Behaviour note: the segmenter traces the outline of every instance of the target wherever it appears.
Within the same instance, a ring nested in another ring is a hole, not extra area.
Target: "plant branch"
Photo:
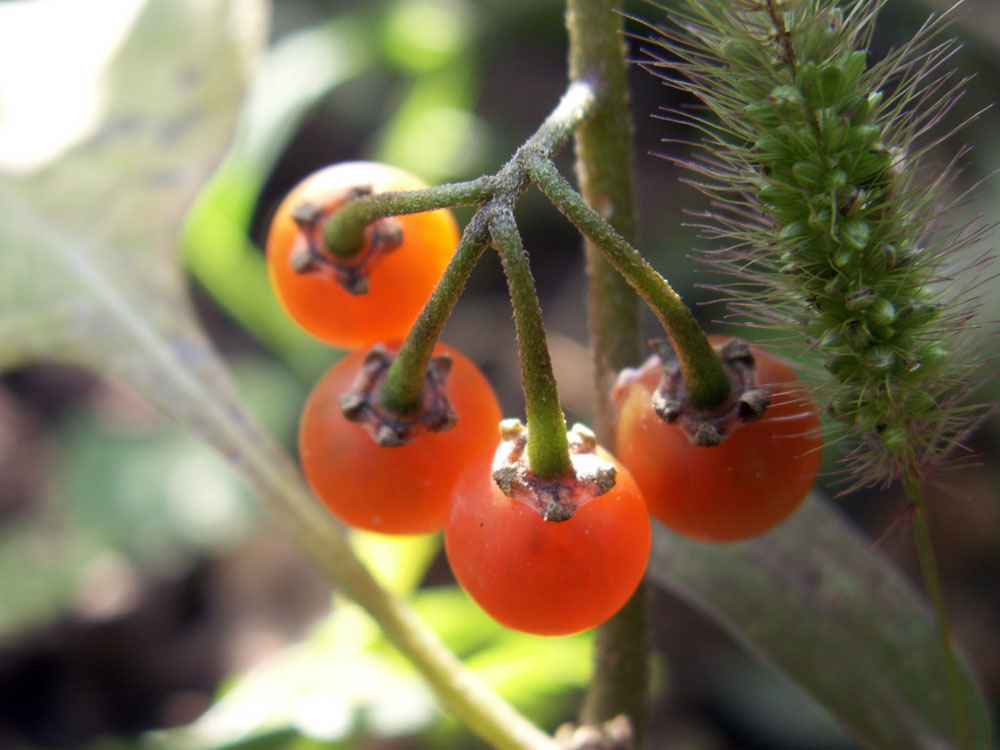
[[[535,132],[495,175],[483,177],[472,181],[418,190],[363,196],[350,201],[331,216],[325,232],[328,244],[332,231],[342,243],[352,233],[362,236],[367,222],[402,213],[412,213],[469,203],[479,203],[480,207],[464,231],[455,253],[434,291],[412,327],[388,372],[380,397],[381,403],[390,410],[403,414],[410,412],[420,404],[426,369],[441,331],[471,272],[488,242],[488,225],[492,218],[508,210],[530,183],[524,165],[525,155],[550,157],[566,143],[576,126],[585,119],[595,100],[593,89],[585,83],[574,83],[569,86],[558,104]]]
[[[576,172],[584,197],[591,204],[600,207],[610,224],[629,240],[635,240],[636,228],[633,167],[634,147],[621,18],[608,0],[568,0],[566,23],[569,40],[569,73],[572,81],[593,81],[600,95],[593,117],[582,123],[575,135]],[[647,712],[649,672],[649,632],[646,609],[647,589],[642,582],[625,607],[597,630],[594,655],[594,672],[580,714],[581,722],[595,725],[621,714],[627,716],[635,734],[637,746],[642,746]],[[613,410],[610,400],[611,383],[622,368],[636,364],[642,356],[640,310],[636,294],[593,242],[584,241],[589,290],[590,345],[594,362],[595,426],[599,442],[613,446]]]
[[[441,185],[413,191],[396,191],[364,195],[348,200],[329,217],[324,228],[324,248],[335,257],[351,257],[363,246],[365,229],[369,224],[386,217],[424,212],[449,207],[480,204],[490,197],[494,190],[493,177],[487,176],[471,181]]]
[[[956,723],[957,734],[963,750],[971,750],[973,746],[968,709],[962,688],[959,667],[953,649],[936,559],[931,538],[924,495],[918,479],[911,474],[903,479],[906,495],[913,509],[913,527],[926,591],[933,607],[938,627],[940,645],[947,675],[948,688]]]
[[[629,243],[578,194],[550,161],[536,157],[529,164],[529,172],[544,194],[584,235],[591,239],[618,271],[635,289],[650,306],[662,324],[679,358],[682,374],[695,408],[711,410],[726,402],[730,394],[730,382],[720,360],[691,312],[665,279],[653,269],[637,250]]]
[[[515,319],[522,372],[528,432],[527,452],[530,471],[539,478],[547,479],[561,476],[572,470],[566,425],[557,390],[539,304],[527,257],[512,212],[508,210],[496,210],[490,221],[490,231],[493,242],[499,252],[507,280]]]
[[[430,297],[408,333],[387,373],[379,398],[381,404],[393,412],[404,414],[412,411],[421,405],[426,371],[436,343],[451,311],[459,298],[468,278],[488,243],[484,210],[480,209],[465,228],[454,255]]]

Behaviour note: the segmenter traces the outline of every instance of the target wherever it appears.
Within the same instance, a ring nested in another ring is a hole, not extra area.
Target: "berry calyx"
[[[291,216],[298,226],[303,241],[298,243],[288,259],[294,270],[299,274],[312,273],[327,275],[351,294],[359,295],[368,293],[370,275],[383,256],[400,247],[403,242],[403,231],[398,221],[393,218],[379,219],[366,227],[360,244],[349,252],[338,251],[325,245],[323,229],[326,220],[345,202],[373,192],[370,186],[359,186],[348,189],[343,200],[334,199],[322,205],[305,200],[292,209]]]
[[[526,450],[528,431],[518,419],[503,420],[500,426],[501,443],[494,458],[492,476],[497,485],[505,495],[525,504],[540,514],[544,520],[557,522],[570,520],[578,508],[591,500],[604,494],[614,487],[617,471],[612,463],[601,458],[596,453],[597,443],[593,431],[578,423],[567,433],[572,471],[555,478],[540,478],[531,471]]]
[[[385,345],[377,344],[367,350],[359,373],[350,390],[340,396],[340,406],[345,419],[365,427],[378,445],[385,447],[403,446],[422,433],[447,431],[455,425],[457,417],[447,398],[446,380],[452,364],[451,355],[445,354],[431,357],[424,380],[421,402],[417,408],[405,414],[394,412],[381,403],[379,397],[389,369],[396,356]]]
[[[650,342],[656,356],[647,361],[649,366],[656,368],[662,373],[660,383],[653,395],[653,410],[666,421],[679,427],[696,446],[716,446],[741,424],[758,419],[763,416],[770,402],[771,394],[766,388],[756,387],[755,360],[746,341],[733,338],[716,349],[730,383],[730,398],[718,408],[708,412],[691,406],[689,390],[682,375],[681,362],[666,342],[659,340]]]

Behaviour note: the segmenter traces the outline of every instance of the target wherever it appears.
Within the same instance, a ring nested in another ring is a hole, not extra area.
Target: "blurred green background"
[[[439,714],[428,690],[386,644],[354,605],[331,598],[328,584],[288,542],[263,523],[244,487],[227,465],[125,390],[78,371],[49,366],[12,371],[0,383],[0,748],[181,747],[182,740],[233,748],[476,748],[479,742]],[[555,104],[565,85],[563,6],[555,0],[333,0],[282,0],[273,7],[267,55],[260,60],[230,150],[185,221],[180,249],[203,324],[227,359],[247,403],[273,436],[293,452],[297,413],[312,382],[339,356],[302,335],[283,317],[267,290],[260,248],[270,214],[286,191],[306,174],[330,162],[368,157],[401,165],[432,183],[470,178],[496,170]],[[703,748],[850,748],[856,746],[784,681],[751,659],[702,615],[656,590],[652,609],[657,662],[651,746]],[[392,587],[408,595],[453,648],[547,728],[571,718],[589,671],[589,636],[554,642],[510,633],[491,623],[455,589],[435,538],[399,543],[359,536],[357,543]],[[968,443],[982,458],[928,491],[955,635],[970,654],[991,697],[1000,696],[1000,434],[993,418]],[[687,104],[649,74],[632,67],[642,250],[690,303],[709,302],[712,276],[689,257],[699,242],[683,211],[700,207],[701,198],[657,152],[683,153],[689,147],[661,140],[695,137],[653,116],[662,108]],[[583,301],[586,295],[578,237],[536,193],[528,192],[517,213],[542,297],[559,385],[570,420],[590,421],[590,380]],[[499,262],[486,255],[443,336],[477,362],[496,386],[507,415],[522,415],[516,345]],[[963,74],[977,74],[952,116],[955,124],[997,99],[1000,62],[997,10],[985,0],[969,6],[953,28],[966,44],[952,64]],[[918,564],[901,517],[906,504],[896,490],[855,493],[839,503],[903,569],[917,578]],[[959,190],[986,178],[1000,166],[1000,114],[989,110],[947,145],[974,144]],[[936,3],[890,2],[874,39],[876,54],[909,37]],[[8,58],[0,58],[0,131],[13,144],[17,73]],[[954,221],[997,216],[998,187],[993,178]],[[3,170],[31,170],[25,152],[0,153]],[[986,288],[982,320],[998,319],[1000,295]],[[189,734],[143,734],[191,723],[215,704]],[[836,450],[825,459],[830,490],[837,492]],[[624,9],[656,22],[655,8],[627,2]],[[698,307],[705,322],[724,317],[721,305]],[[641,59],[642,40],[631,40],[632,56]],[[981,399],[997,402],[996,384]],[[559,162],[570,173],[568,152]]]

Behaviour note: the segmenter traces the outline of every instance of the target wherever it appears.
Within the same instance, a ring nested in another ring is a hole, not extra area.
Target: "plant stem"
[[[600,96],[593,116],[579,126],[575,134],[576,172],[581,191],[586,201],[597,208],[614,228],[631,241],[636,233],[633,166],[634,148],[621,16],[614,11],[616,3],[605,0],[568,0],[566,22],[569,44],[569,73],[572,81],[591,80]],[[597,246],[590,240],[584,242],[589,283],[588,309],[590,318],[592,355],[595,363],[596,425],[599,441],[611,444],[610,386],[618,370],[636,364],[642,355],[640,308],[635,294],[625,279],[611,267]]]
[[[527,257],[512,213],[509,209],[497,211],[490,219],[490,232],[494,244],[498,249],[507,279],[515,320],[522,372],[528,432],[527,452],[530,471],[538,477],[545,479],[561,476],[572,470],[566,425],[557,390],[539,304]]]
[[[338,257],[350,257],[356,254],[364,244],[364,233],[367,226],[377,220],[391,216],[417,213],[453,206],[480,204],[489,198],[494,190],[493,177],[486,176],[471,181],[441,185],[413,191],[395,191],[361,196],[348,201],[330,216],[324,228],[324,248],[331,254]]]
[[[913,526],[926,591],[934,610],[938,628],[941,650],[947,674],[948,688],[955,717],[957,733],[963,750],[971,750],[973,746],[967,706],[962,688],[959,667],[953,649],[938,570],[930,532],[924,495],[918,478],[909,473],[904,480],[904,486],[907,497],[913,509]]]
[[[412,327],[388,372],[379,398],[383,406],[402,415],[413,411],[420,403],[427,366],[440,333],[488,239],[488,226],[492,217],[506,213],[529,183],[524,164],[525,154],[551,156],[568,140],[574,129],[587,115],[595,100],[593,89],[583,82],[569,86],[558,104],[535,132],[495,175],[468,182],[416,191],[365,196],[349,202],[331,217],[327,230],[339,219],[344,231],[363,231],[365,224],[356,223],[393,215],[401,206],[413,212],[459,204],[446,201],[448,196],[467,202],[481,202],[481,206],[467,226],[454,255],[440,281]]]
[[[691,402],[696,409],[713,410],[726,402],[730,395],[730,382],[720,360],[691,312],[665,279],[651,267],[638,251],[610,226],[572,187],[550,161],[535,157],[529,164],[529,172],[542,191],[565,216],[600,248],[618,271],[635,289],[650,306],[664,327],[678,356],[683,377],[690,394]]]
[[[526,149],[548,156],[554,155],[569,138],[575,128],[587,115],[595,100],[593,89],[585,83],[571,84],[556,107],[528,140],[497,174],[485,176],[470,181],[440,185],[412,191],[397,191],[359,196],[348,201],[330,216],[324,228],[325,249],[334,256],[349,257],[357,253],[363,244],[365,228],[378,219],[464,205],[482,205],[495,194],[498,180],[516,175],[521,184],[521,191],[528,186],[518,162],[520,152]]]
[[[593,116],[582,123],[575,133],[576,172],[586,202],[600,207],[612,226],[631,241],[636,235],[633,164],[634,151],[621,16],[613,11],[614,3],[603,0],[568,0],[566,22],[569,41],[569,73],[572,81],[592,80],[600,95]],[[628,717],[636,737],[637,748],[643,746],[649,686],[649,635],[646,585],[642,582],[626,606],[597,630],[594,655],[594,672],[581,708],[580,721],[595,725],[623,713]],[[640,310],[636,294],[593,242],[584,241],[589,285],[588,302],[591,352],[594,361],[595,425],[598,442],[613,446],[613,412],[609,388],[620,368],[636,364],[642,356]]]
[[[401,415],[418,409],[422,401],[425,374],[437,340],[473,269],[484,251],[488,241],[484,211],[480,208],[466,227],[454,254],[432,294],[408,333],[387,373],[379,398],[381,405]]]

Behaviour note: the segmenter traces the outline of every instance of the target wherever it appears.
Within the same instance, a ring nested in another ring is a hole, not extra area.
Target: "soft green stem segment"
[[[535,157],[528,165],[529,173],[552,203],[585,235],[599,247],[614,266],[651,307],[664,327],[679,358],[682,374],[691,396],[691,403],[696,409],[712,410],[726,403],[730,396],[731,386],[723,366],[691,312],[665,279],[652,268],[635,248],[619,234],[592,208],[587,204],[549,160]]]
[[[913,509],[913,524],[926,592],[933,606],[938,626],[940,644],[947,674],[948,688],[955,716],[957,734],[963,750],[972,750],[973,746],[968,709],[963,691],[959,668],[953,649],[937,565],[932,543],[926,509],[926,502],[918,479],[911,474],[904,478],[904,486],[907,497]]]
[[[559,400],[539,304],[527,257],[512,212],[508,210],[499,210],[493,216],[490,223],[491,237],[499,252],[507,279],[516,325],[525,397],[528,432],[527,450],[530,470],[539,478],[552,478],[564,475],[572,469],[565,418]]]
[[[324,228],[325,249],[332,255],[340,257],[351,257],[361,249],[364,243],[364,233],[367,226],[377,220],[391,216],[410,214],[463,205],[480,204],[490,196],[494,188],[492,177],[483,177],[472,181],[436,186],[414,191],[402,191],[381,193],[361,196],[348,201],[331,215]]]
[[[569,44],[569,72],[572,81],[591,81],[599,96],[594,112],[575,132],[576,174],[584,200],[596,207],[611,225],[629,241],[635,241],[636,231],[633,166],[634,144],[627,79],[626,48],[621,14],[614,11],[621,5],[611,0],[568,0],[566,22]],[[635,365],[642,356],[639,301],[626,280],[611,266],[593,242],[587,240],[584,244],[589,282],[588,308],[595,370],[596,424],[598,440],[609,445],[613,441],[609,383],[623,367]]]
[[[561,100],[537,130],[496,175],[468,182],[404,193],[389,193],[358,198],[348,203],[331,217],[327,230],[339,221],[345,231],[363,230],[365,224],[358,224],[398,213],[411,213],[469,202],[482,204],[465,230],[456,252],[444,274],[405,340],[387,375],[380,397],[381,405],[399,414],[410,413],[420,406],[426,369],[441,331],[469,276],[489,240],[488,226],[492,217],[504,213],[527,186],[528,181],[523,162],[525,154],[550,156],[565,144],[576,126],[584,119],[595,100],[593,89],[585,83],[570,84]],[[504,193],[504,201],[490,200],[500,192]]]
[[[381,404],[391,411],[400,414],[410,413],[418,409],[422,402],[424,378],[435,344],[474,267],[484,251],[488,241],[484,211],[480,209],[467,226],[447,268],[405,339],[386,376],[379,398]]]

